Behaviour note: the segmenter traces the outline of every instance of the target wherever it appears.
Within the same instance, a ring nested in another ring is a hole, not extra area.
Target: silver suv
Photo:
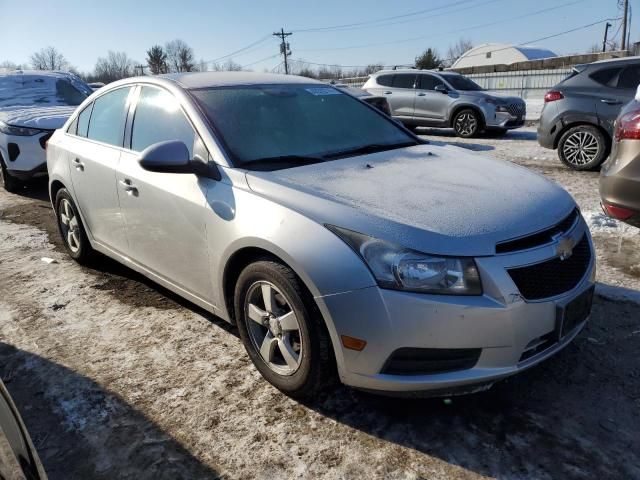
[[[375,95],[384,95],[388,100],[393,117],[410,127],[430,127],[453,128],[459,137],[470,137],[487,130],[503,135],[507,130],[523,126],[526,112],[526,103],[520,97],[506,97],[488,93],[484,89],[468,78],[457,73],[407,69],[405,70],[382,70],[372,75],[362,88]]]

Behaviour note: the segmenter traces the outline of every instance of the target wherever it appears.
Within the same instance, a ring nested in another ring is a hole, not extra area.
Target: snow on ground
[[[525,98],[526,106],[526,120],[532,121],[537,120],[540,118],[543,106],[544,106],[544,98]]]

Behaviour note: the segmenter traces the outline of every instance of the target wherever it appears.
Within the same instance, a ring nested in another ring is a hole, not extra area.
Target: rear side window
[[[384,86],[391,87],[392,85],[394,75],[382,75],[377,78],[377,83],[382,86]]]
[[[128,105],[127,100],[132,87],[125,88],[120,88],[103,95],[95,100],[89,124],[88,133],[88,138],[116,146],[123,146],[123,141],[124,129]]]
[[[93,104],[90,104],[81,112],[77,119],[78,126],[77,128],[77,132],[72,132],[82,137],[87,137],[90,117]]]
[[[392,86],[395,88],[401,88],[412,89],[414,86],[416,75],[414,74],[396,74],[394,76]]]
[[[436,77],[432,75],[423,75],[425,74],[419,76],[419,88],[423,90],[433,90],[438,85],[443,85],[442,81]]]
[[[602,85],[611,87],[614,86],[615,80],[622,68],[617,68],[606,68],[595,72],[590,75],[590,78]]]
[[[193,128],[186,118],[178,102],[173,95],[164,90],[152,87],[143,87],[137,103],[133,124],[131,143],[132,150],[141,151],[147,147],[159,142],[176,140],[181,141],[187,146],[189,152],[193,157],[193,147],[196,136]]]
[[[630,66],[623,70],[619,78],[617,87],[620,89],[636,89],[640,83],[640,65],[635,66]]]

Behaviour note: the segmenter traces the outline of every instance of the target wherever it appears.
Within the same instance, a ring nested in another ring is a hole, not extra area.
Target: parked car
[[[82,263],[97,249],[237,326],[251,360],[268,381],[291,396],[308,396],[332,379],[335,366],[342,383],[371,391],[449,393],[485,388],[497,380],[519,372],[557,353],[579,333],[588,317],[593,290],[595,257],[589,231],[571,196],[556,184],[509,162],[484,158],[459,147],[427,144],[387,116],[334,87],[302,77],[240,72],[204,72],[124,79],[95,92],[50,139],[47,154],[51,197],[61,235],[71,257]]]
[[[16,192],[23,186],[23,182],[37,176],[46,175],[46,166],[45,145],[55,129],[61,127],[75,109],[93,90],[72,73],[37,71],[17,71],[8,73],[0,74],[0,181],[8,192]]]
[[[8,480],[46,480],[47,477],[30,437],[17,409],[1,379],[0,381],[0,478]]]
[[[574,67],[572,73],[544,96],[545,103],[542,111],[537,134],[539,144],[545,148],[557,149],[559,159],[567,166],[576,170],[591,170],[600,166],[610,153],[615,120],[623,106],[633,99],[637,87],[640,82],[640,57],[628,57],[619,59],[605,60]]]
[[[409,127],[452,127],[459,137],[472,137],[483,131],[489,130],[499,134],[524,125],[526,110],[526,103],[520,97],[505,97],[489,93],[470,79],[458,73],[409,69],[402,70],[382,70],[371,75],[362,88],[372,94],[385,96],[389,103],[393,116]]]
[[[93,83],[88,83],[88,86],[94,91],[99,89],[105,86],[105,83],[101,82],[91,82]]]
[[[359,88],[355,88],[348,85],[342,84],[335,84],[334,86],[351,95],[373,106],[381,111],[387,115],[391,116],[391,112],[389,104],[386,98],[382,96],[373,95],[366,91]]]
[[[603,208],[608,215],[637,227],[640,227],[640,86],[639,86],[634,100],[625,106],[616,121],[611,155],[602,167],[600,179],[600,192]]]

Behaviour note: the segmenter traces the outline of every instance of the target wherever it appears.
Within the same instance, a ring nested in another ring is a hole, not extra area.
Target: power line
[[[451,4],[444,5],[407,13],[405,14],[365,21],[339,25],[320,27],[301,29],[293,29],[292,32],[297,33],[322,32],[336,30],[349,30],[353,27],[360,27],[364,25],[370,25],[397,19],[406,17],[419,15],[425,13],[448,8],[454,6],[471,2],[476,0],[460,0]]]
[[[205,61],[205,63],[216,63],[221,60],[228,58],[243,52],[271,38],[271,35],[266,35],[246,46],[234,51],[230,53],[214,59]]]
[[[456,33],[495,25],[544,13],[580,3],[583,3],[583,0],[572,0],[572,1],[544,9],[504,19],[460,29],[460,28],[441,33],[423,36],[414,37],[386,42],[381,42],[370,44],[329,48],[313,49],[301,49],[298,51],[326,51],[343,50],[365,48],[394,44],[403,43],[435,37],[450,33]]]
[[[242,66],[243,69],[254,65],[271,59],[280,56],[280,53],[277,53],[277,54],[266,57],[261,59]]]

